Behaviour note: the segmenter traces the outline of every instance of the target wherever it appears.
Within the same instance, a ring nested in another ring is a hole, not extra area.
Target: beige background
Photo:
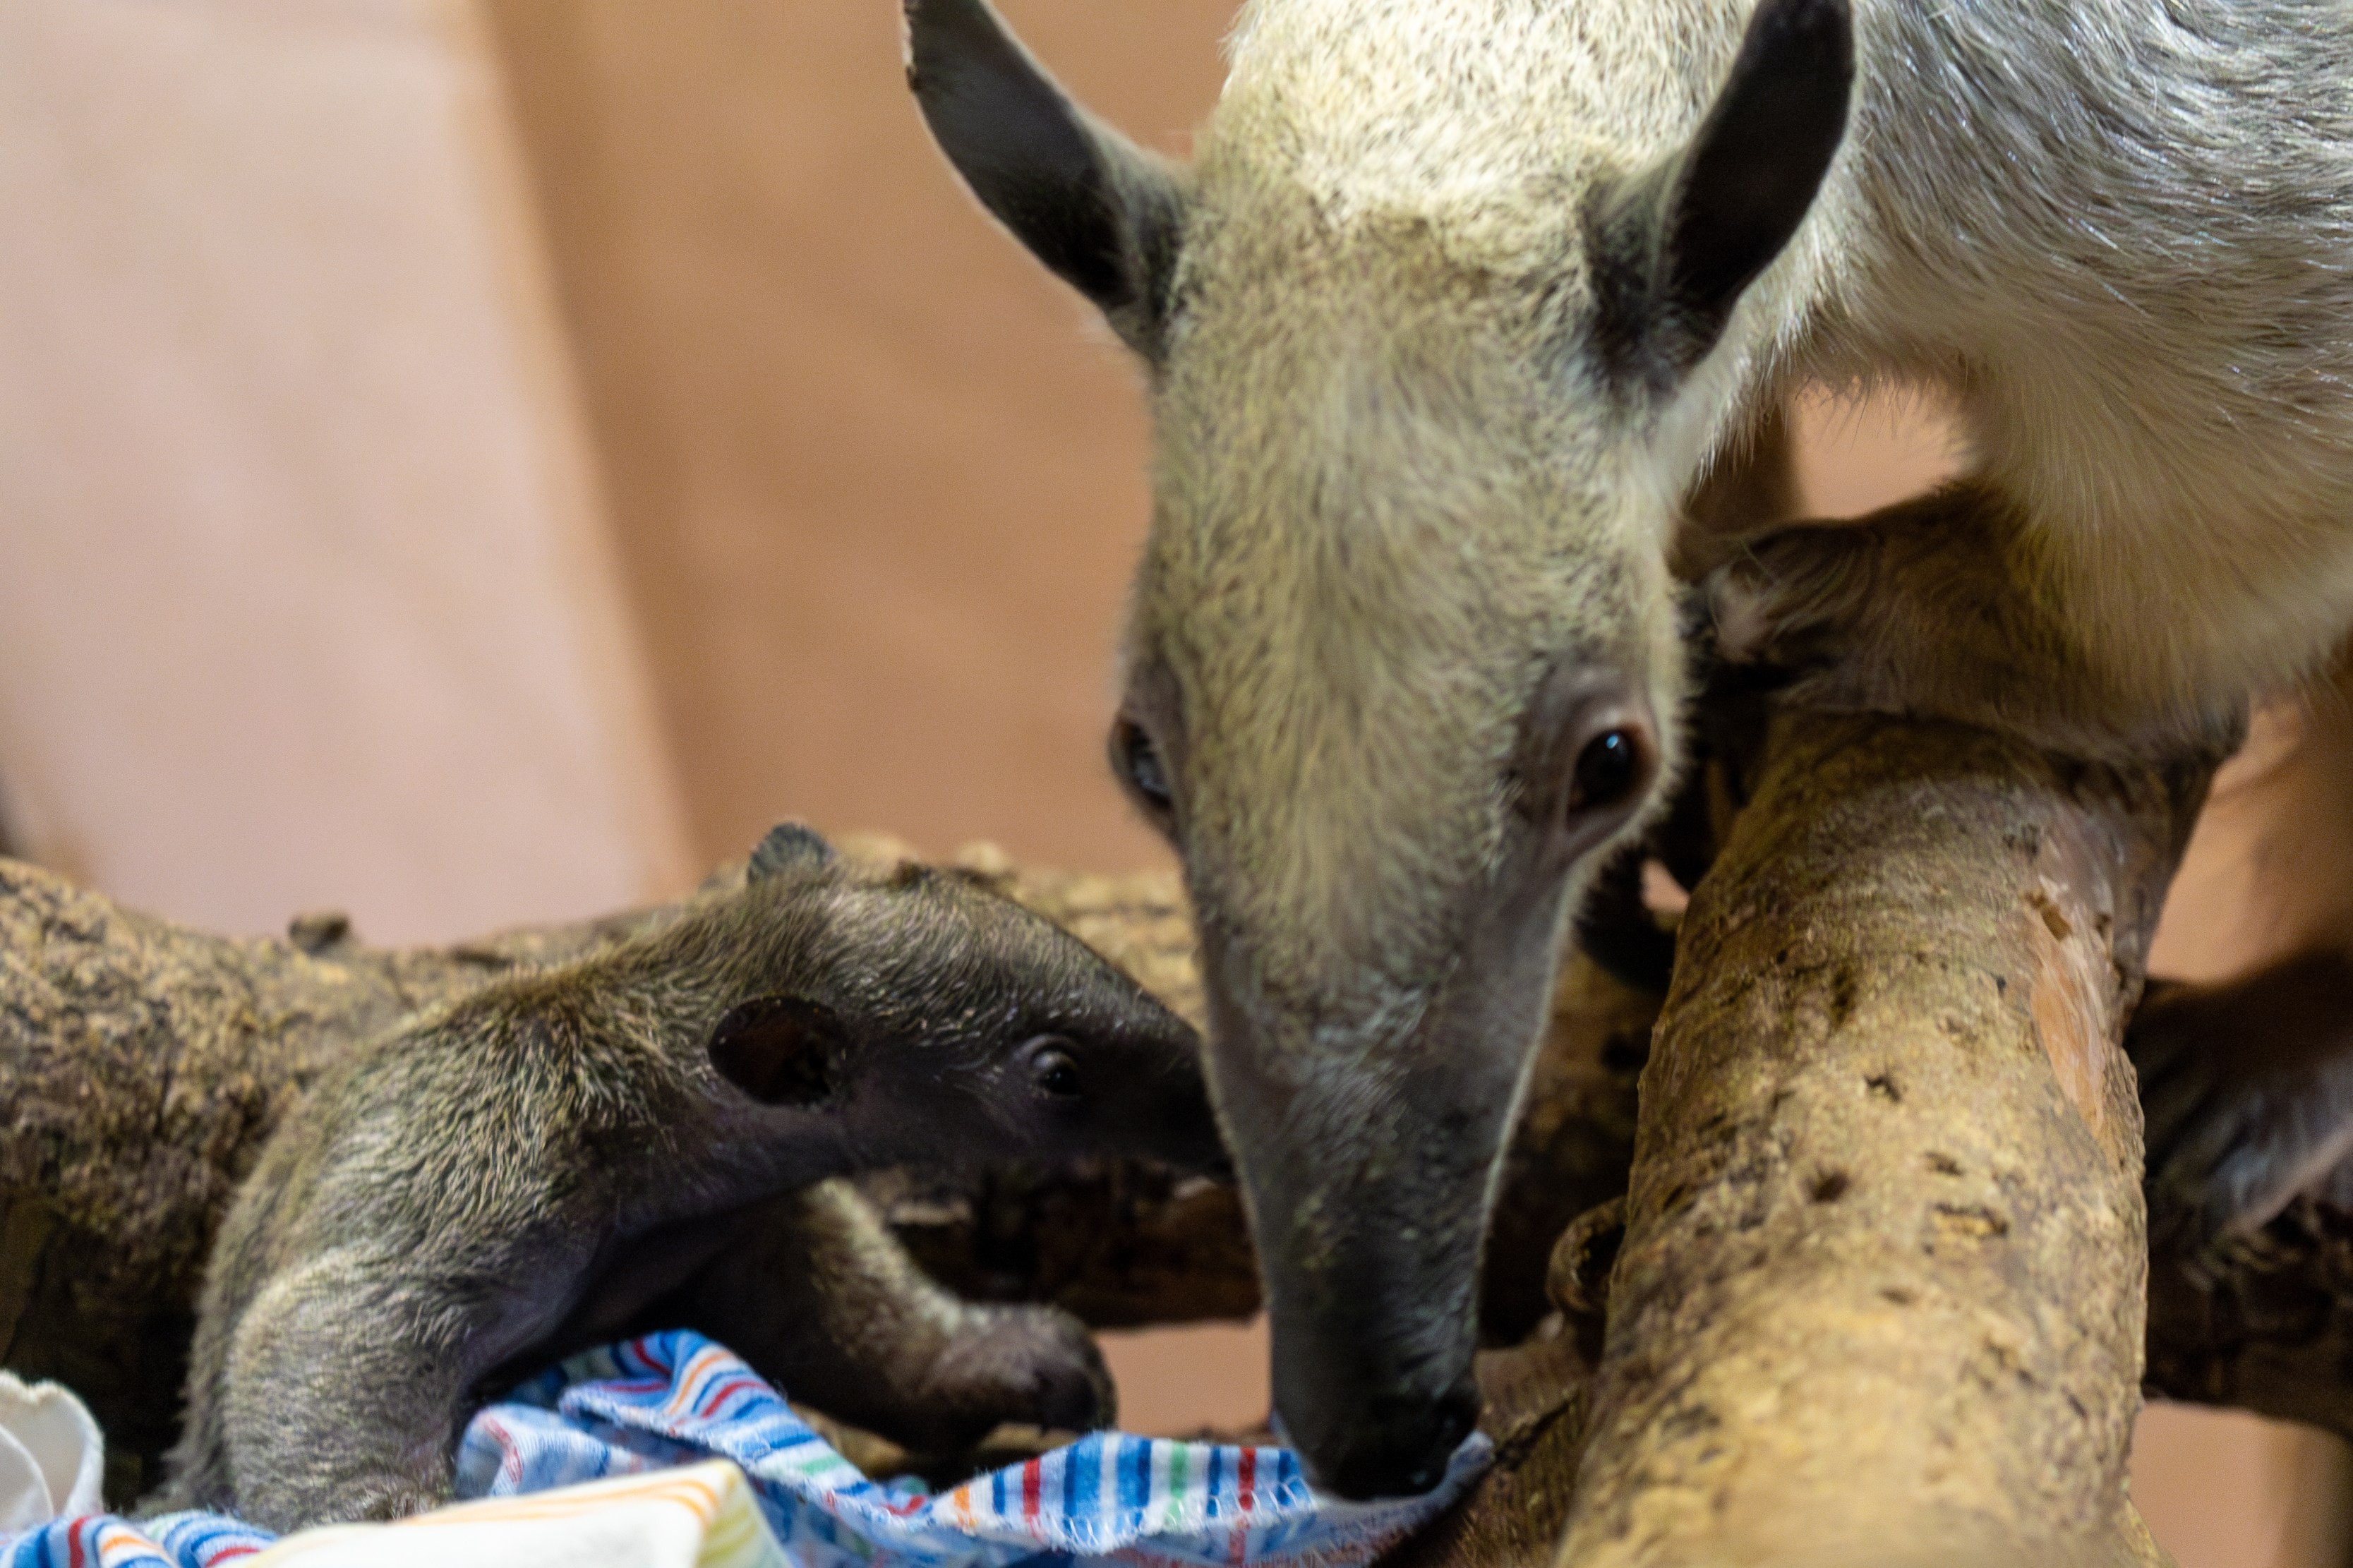
[[[576,418],[556,314],[491,58],[469,11],[394,0],[155,5],[129,0],[10,0],[0,7],[0,749],[18,833],[48,858],[134,900],[240,930],[277,925],[290,908],[346,899],[387,939],[598,907],[678,881],[697,856],[687,847]]]
[[[975,213],[930,144],[903,88],[893,4],[501,0],[494,5],[628,562],[698,845],[709,855],[733,850],[786,808],[828,822],[883,821],[922,843],[992,837],[1018,853],[1103,865],[1143,863],[1159,853],[1102,777],[1111,653],[1123,580],[1145,521],[1143,417],[1131,369],[1078,302]],[[1171,151],[1214,96],[1228,0],[1013,4],[1006,10],[1074,86]]]
[[[142,905],[228,930],[269,930],[297,908],[338,901],[384,940],[438,937],[667,894],[786,814],[838,827],[881,824],[935,850],[988,837],[1028,857],[1107,868],[1159,861],[1100,766],[1113,627],[1145,508],[1135,378],[1099,326],[966,204],[904,100],[891,0],[8,0],[0,15],[0,793],[21,846]],[[2353,724],[2330,700],[2267,728],[2185,872],[2164,954],[2176,972],[2219,973],[2316,932],[2343,935],[2353,878]],[[2135,1475],[2154,1525],[2189,1568],[2342,1562],[2345,1457],[2336,1443],[2240,1418],[2158,1409],[2144,1422]],[[1007,11],[1074,88],[1136,134],[1176,152],[1214,93],[1229,0],[1004,0]],[[1131,1424],[1164,1429],[1253,1416],[1264,1407],[1263,1342],[1247,1326],[1114,1342]],[[1821,510],[1850,512],[1926,481],[1947,458],[1932,419],[1810,410],[1806,484]]]

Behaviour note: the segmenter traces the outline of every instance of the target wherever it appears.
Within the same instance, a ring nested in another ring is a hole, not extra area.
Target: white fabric
[[[54,1520],[102,1512],[103,1440],[96,1423],[76,1396],[55,1383],[27,1384],[14,1375],[0,1371],[0,1535],[32,1530]]]
[[[246,1561],[239,1568],[399,1568],[430,1563],[434,1568],[791,1568],[763,1518],[741,1471],[731,1462],[719,1460],[524,1496],[458,1505],[386,1525],[333,1527],[299,1532]]]

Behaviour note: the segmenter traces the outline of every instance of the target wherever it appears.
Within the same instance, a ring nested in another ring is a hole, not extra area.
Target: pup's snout
[[[1350,1500],[1410,1496],[1430,1492],[1444,1478],[1449,1460],[1475,1426],[1481,1404],[1474,1387],[1466,1381],[1433,1400],[1415,1395],[1374,1394],[1323,1457],[1308,1456],[1310,1478],[1324,1490]]]

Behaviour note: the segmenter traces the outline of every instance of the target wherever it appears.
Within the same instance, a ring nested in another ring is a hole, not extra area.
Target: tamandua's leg
[[[2148,1182],[2167,1209],[2188,1214],[2206,1242],[2255,1231],[2302,1194],[2353,1201],[2353,954],[2316,951],[2290,957],[2242,978],[2214,984],[2154,984],[2126,1029],[2126,1044],[2140,1077],[2146,1120]]]
[[[720,1342],[797,1400],[923,1452],[951,1453],[968,1447],[1002,1422],[1082,1431],[1111,1422],[1116,1397],[1099,1352],[1078,1321],[1053,1307],[983,1305],[962,1300],[926,1277],[854,1186],[837,1180],[764,1204],[745,1226],[744,1242],[717,1259],[666,1306],[681,1322]]]
[[[400,1261],[343,1248],[279,1275],[258,1294],[236,1328],[219,1415],[236,1512],[251,1521],[280,1532],[320,1523],[396,1519],[440,1505],[449,1500],[456,1438],[470,1383],[480,1371],[467,1353],[497,1335],[496,1306],[462,1282],[405,1276]]]
[[[2154,710],[2144,684],[2093,660],[2048,587],[2061,574],[2041,563],[2039,547],[2020,510],[1986,487],[1962,481],[1849,522],[1796,523],[1717,544],[1704,576],[1718,657],[1731,663],[1779,667],[1793,673],[1792,692],[1807,705],[1947,719],[2000,731],[2068,755],[2095,757],[2235,745],[2244,704],[2227,700],[2207,708]]]

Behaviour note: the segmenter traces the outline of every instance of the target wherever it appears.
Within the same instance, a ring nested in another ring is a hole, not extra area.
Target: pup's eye
[[[1112,742],[1113,766],[1130,788],[1154,810],[1166,815],[1173,810],[1173,799],[1162,758],[1151,737],[1134,721],[1123,718],[1114,726]]]
[[[1081,1076],[1075,1058],[1063,1044],[1050,1039],[1033,1045],[1030,1051],[1030,1068],[1034,1084],[1043,1093],[1053,1098],[1077,1098],[1082,1092]]]
[[[1626,729],[1614,729],[1599,734],[1587,743],[1576,761],[1569,810],[1573,814],[1622,804],[1640,786],[1646,770],[1642,744],[1636,732]]]

